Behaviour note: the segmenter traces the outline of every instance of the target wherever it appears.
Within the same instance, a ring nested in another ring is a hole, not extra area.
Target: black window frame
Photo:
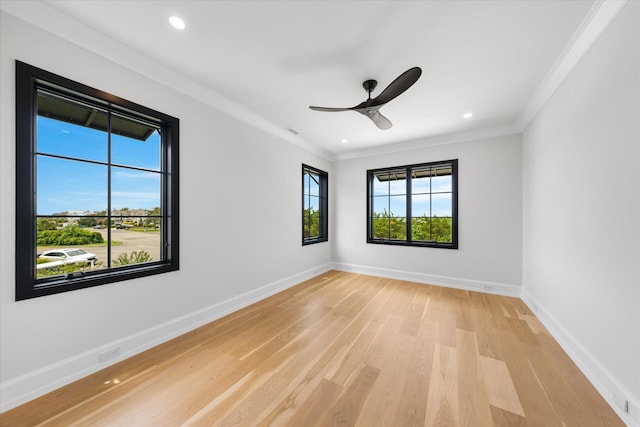
[[[164,273],[179,270],[179,119],[20,61],[16,59],[16,160],[15,297],[17,301]],[[161,148],[161,211],[160,218],[164,224],[161,230],[161,242],[162,260],[154,262],[119,267],[40,279],[36,279],[36,225],[38,214],[36,207],[37,162],[37,143],[38,91],[43,89],[87,102],[115,113],[135,117],[142,117],[163,129]]]
[[[328,241],[328,173],[317,168],[302,163],[302,246]],[[309,196],[305,192],[305,175],[308,171],[318,175],[320,179],[318,183],[319,187],[319,236],[310,238],[305,237],[305,234],[307,223],[305,216],[305,196]]]
[[[415,164],[380,168],[367,170],[367,203],[366,221],[367,227],[367,243],[376,244],[424,247],[451,249],[458,249],[458,159],[447,160]],[[452,179],[452,242],[416,241],[412,240],[411,223],[411,204],[412,198],[411,181],[412,169],[433,168],[446,165],[450,165],[452,171],[451,175]],[[373,237],[373,179],[375,175],[380,173],[397,171],[403,169],[406,177],[406,184],[406,239],[381,239]]]

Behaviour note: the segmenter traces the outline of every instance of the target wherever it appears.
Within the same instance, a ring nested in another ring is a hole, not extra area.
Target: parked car
[[[64,249],[54,249],[46,251],[39,255],[38,258],[53,261],[62,261],[64,264],[82,262],[96,262],[98,257],[94,254],[78,248],[66,248]]]

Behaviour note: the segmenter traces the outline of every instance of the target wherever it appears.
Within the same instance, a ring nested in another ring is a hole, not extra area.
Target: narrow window
[[[457,160],[445,161],[371,170],[367,171],[368,188],[367,239],[368,243],[395,244],[458,249],[457,225]]]
[[[303,227],[302,234],[302,245],[328,241],[328,174],[322,171],[303,164],[302,167],[302,223]]]
[[[163,114],[26,64],[16,61],[16,214],[16,300],[30,298],[171,271],[178,269],[178,119]]]

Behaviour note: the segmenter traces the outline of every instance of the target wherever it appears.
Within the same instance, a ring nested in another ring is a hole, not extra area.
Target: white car
[[[48,260],[52,262],[58,261],[64,264],[82,262],[87,262],[94,263],[98,260],[95,254],[87,252],[82,249],[74,248],[67,248],[65,249],[54,249],[46,251],[39,255],[38,258]]]

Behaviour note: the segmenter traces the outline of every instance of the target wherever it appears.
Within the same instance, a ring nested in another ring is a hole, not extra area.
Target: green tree
[[[413,241],[436,242],[452,242],[452,219],[449,217],[430,217],[423,215],[424,216],[411,218],[411,238]],[[373,239],[407,240],[406,229],[407,224],[406,218],[400,217],[394,217],[393,214],[389,214],[385,211],[381,213],[376,213],[372,219]]]
[[[426,241],[447,243],[452,242],[452,219],[449,217],[428,217],[425,215],[421,217],[412,218],[412,239],[415,241]]]
[[[81,245],[103,243],[104,241],[101,233],[83,229],[75,225],[59,229],[39,231],[37,234],[37,245],[64,246]]]
[[[373,238],[377,239],[406,240],[406,218],[393,216],[393,213],[389,213],[385,210],[381,213],[375,213],[372,219],[373,233]]]
[[[138,264],[148,262],[153,259],[147,251],[142,250],[140,251],[132,251],[129,255],[129,253],[121,253],[113,263],[116,266],[128,265],[133,264]]]
[[[56,221],[51,219],[45,218],[39,218],[37,221],[37,232],[49,230],[55,230],[57,227]]]
[[[304,224],[303,228],[304,232],[304,238],[313,238],[320,236],[319,222],[320,223],[320,210],[315,210],[311,207],[304,210],[304,214],[303,216],[304,220]]]
[[[437,242],[452,242],[452,218],[448,217],[434,217],[431,219],[432,239]]]

